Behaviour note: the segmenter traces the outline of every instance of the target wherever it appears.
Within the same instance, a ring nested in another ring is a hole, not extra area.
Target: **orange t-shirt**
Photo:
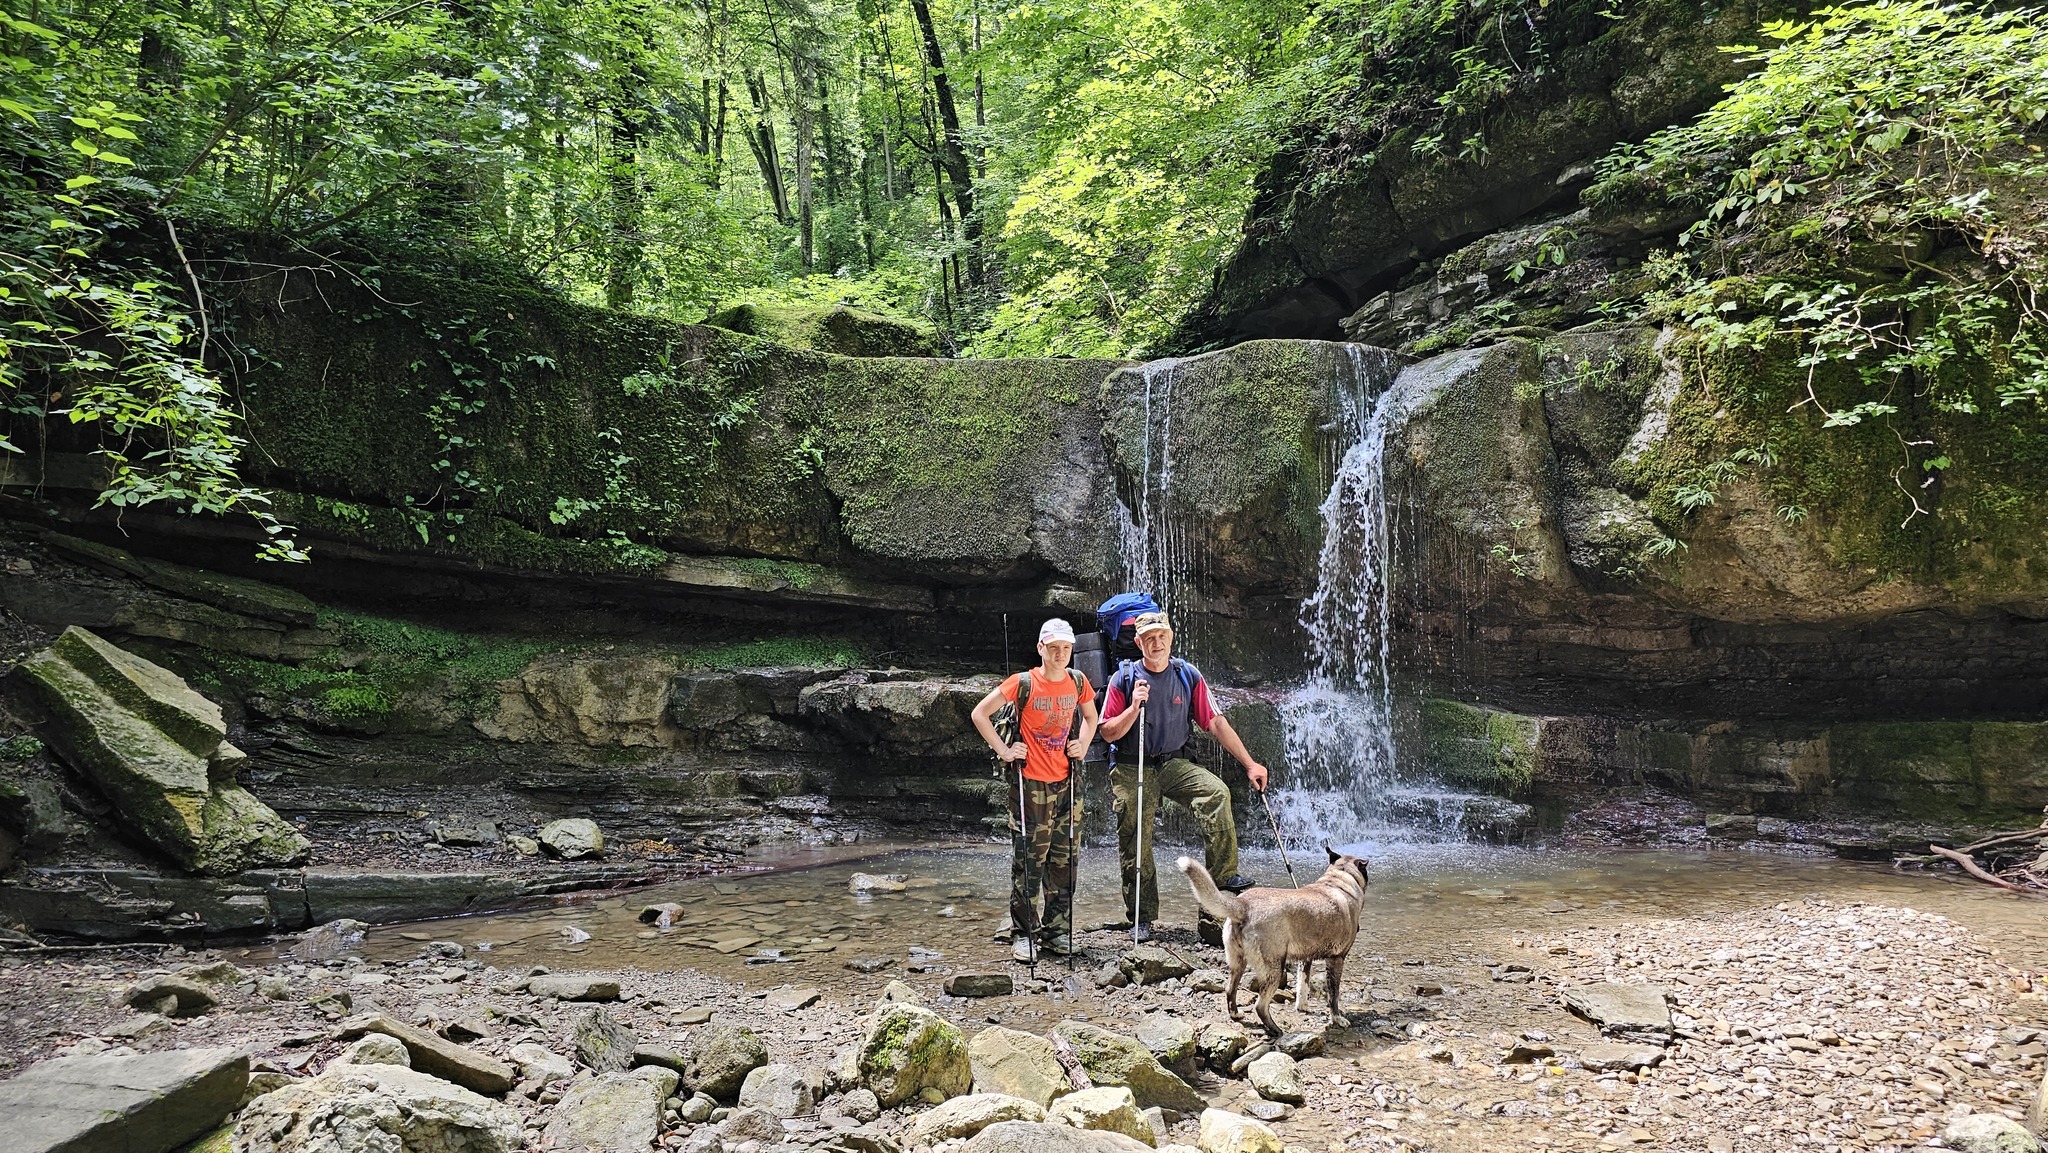
[[[1084,676],[1079,678],[1064,673],[1056,680],[1044,678],[1035,668],[1026,673],[1015,674],[1005,680],[1000,690],[1004,698],[1013,703],[1017,700],[1021,676],[1030,675],[1032,682],[1026,709],[1020,719],[1020,738],[1028,747],[1022,774],[1029,779],[1048,782],[1064,781],[1069,774],[1069,763],[1065,747],[1075,733],[1074,718],[1079,706],[1093,701],[1096,693]],[[1078,678],[1080,691],[1077,696],[1075,682]]]

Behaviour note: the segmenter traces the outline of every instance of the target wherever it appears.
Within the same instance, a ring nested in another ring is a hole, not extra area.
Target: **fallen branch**
[[[1972,854],[1992,848],[2008,846],[2048,837],[2048,825],[2038,828],[2012,833],[1998,834],[1962,847],[1959,851]]]
[[[2003,880],[1985,871],[1969,856],[1964,853],[1937,845],[1930,844],[1929,848],[1933,853],[1953,861],[1969,875],[1986,883],[2005,890],[2015,892],[2027,892],[2022,887]]]

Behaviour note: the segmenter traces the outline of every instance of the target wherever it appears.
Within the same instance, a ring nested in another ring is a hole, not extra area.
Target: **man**
[[[1141,662],[1126,662],[1111,678],[1106,688],[1101,733],[1116,753],[1110,777],[1117,824],[1125,911],[1134,913],[1137,940],[1148,940],[1158,901],[1152,848],[1154,819],[1160,797],[1172,798],[1193,812],[1204,833],[1206,866],[1221,888],[1237,891],[1255,884],[1239,872],[1238,846],[1229,789],[1217,776],[1182,755],[1193,725],[1200,725],[1243,765],[1253,788],[1263,792],[1268,784],[1268,770],[1252,757],[1225,717],[1214,709],[1204,677],[1194,666],[1170,655],[1174,632],[1165,613],[1139,615],[1134,624]],[[1138,740],[1132,734],[1142,705],[1145,711],[1143,806],[1138,804]],[[1146,853],[1138,860],[1138,833],[1143,828]]]
[[[1099,722],[1093,685],[1069,667],[1076,637],[1070,623],[1057,618],[1044,622],[1039,635],[1040,667],[1009,677],[972,709],[972,722],[999,759],[1018,768],[1018,777],[1008,785],[1013,851],[1011,914],[1013,955],[1020,961],[1035,962],[1039,940],[1053,953],[1071,953],[1071,917],[1080,812],[1072,777],[1073,768],[1084,758]],[[1018,740],[1006,743],[993,724],[993,715],[1007,703],[1018,705]],[[1073,730],[1077,710],[1082,720],[1078,736]],[[1043,913],[1037,906],[1042,889]]]

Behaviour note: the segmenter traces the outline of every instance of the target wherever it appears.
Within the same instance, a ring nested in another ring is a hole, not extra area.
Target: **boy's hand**
[[[1021,741],[1003,748],[999,753],[1000,758],[1006,762],[1019,762],[1025,760],[1028,754],[1028,746]]]
[[[1076,739],[1067,743],[1066,750],[1068,757],[1075,760],[1085,759],[1087,751],[1087,742]]]

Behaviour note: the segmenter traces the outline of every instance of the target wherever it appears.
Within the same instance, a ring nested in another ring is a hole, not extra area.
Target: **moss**
[[[726,669],[780,667],[853,668],[866,660],[861,646],[848,639],[807,634],[684,649],[674,655],[682,668]]]
[[[1441,698],[1424,698],[1421,712],[1425,757],[1430,771],[1445,782],[1513,797],[1528,790],[1539,770],[1541,722],[1538,718],[1492,710]]]
[[[802,305],[764,305],[748,303],[730,307],[706,319],[705,324],[763,338],[788,348],[811,350],[855,357],[936,357],[945,354],[936,330],[928,325],[837,304],[823,307]]]

